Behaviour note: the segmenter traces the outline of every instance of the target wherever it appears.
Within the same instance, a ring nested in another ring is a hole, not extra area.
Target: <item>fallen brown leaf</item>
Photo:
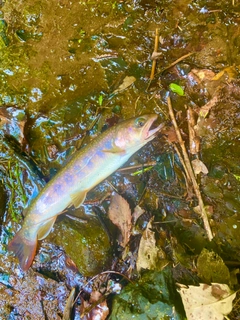
[[[119,242],[121,246],[125,248],[130,238],[132,225],[131,220],[132,219],[130,207],[128,203],[123,197],[116,193],[114,193],[111,200],[108,213],[110,220],[118,227],[121,232],[122,239]]]
[[[132,216],[132,222],[134,226],[136,223],[136,222],[141,215],[145,212],[141,207],[137,205],[134,209]]]
[[[137,79],[133,76],[126,76],[123,81],[123,82],[113,93],[115,94],[124,90],[133,84],[136,80]]]
[[[195,173],[197,175],[202,172],[204,174],[208,174],[208,170],[206,166],[202,161],[198,159],[195,159],[191,161],[192,166]]]

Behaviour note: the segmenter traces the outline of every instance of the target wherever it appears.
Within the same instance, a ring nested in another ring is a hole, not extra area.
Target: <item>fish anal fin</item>
[[[57,216],[56,216],[51,219],[46,220],[45,222],[41,223],[41,227],[38,229],[38,233],[37,234],[38,240],[41,240],[47,237],[51,230],[56,220]]]
[[[86,197],[87,192],[85,189],[84,191],[78,192],[71,195],[71,201],[75,208],[79,208],[80,206],[84,201]]]
[[[33,260],[36,253],[37,243],[37,237],[32,237],[32,239],[28,239],[25,237],[23,229],[21,229],[10,242],[8,245],[8,249],[9,251],[13,251],[18,259],[19,259],[19,263],[23,271],[27,271],[31,265]]]

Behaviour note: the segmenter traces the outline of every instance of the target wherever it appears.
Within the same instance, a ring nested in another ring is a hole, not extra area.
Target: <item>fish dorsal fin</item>
[[[50,232],[54,224],[57,217],[56,215],[54,218],[47,220],[44,222],[42,224],[38,231],[37,238],[38,236],[38,240],[41,240],[45,238]]]
[[[70,195],[72,204],[73,204],[75,208],[79,208],[80,206],[84,201],[86,197],[87,192],[85,189],[84,191],[78,192]]]

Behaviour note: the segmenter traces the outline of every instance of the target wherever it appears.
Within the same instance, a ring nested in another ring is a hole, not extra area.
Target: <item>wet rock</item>
[[[47,239],[62,247],[66,253],[76,264],[81,274],[85,276],[90,276],[103,271],[106,267],[108,261],[110,248],[109,240],[107,235],[99,221],[95,218],[89,219],[87,223],[84,223],[64,217],[62,221],[58,223],[54,226],[54,231]]]
[[[21,275],[20,269],[15,269],[14,273],[10,276],[9,281],[11,286],[5,286],[1,284],[0,291],[0,319],[31,319],[40,320],[48,318],[49,319],[61,319],[65,304],[69,291],[64,283],[60,282],[59,283],[51,279],[47,279],[41,275],[34,272],[32,270],[28,271],[27,276]]]

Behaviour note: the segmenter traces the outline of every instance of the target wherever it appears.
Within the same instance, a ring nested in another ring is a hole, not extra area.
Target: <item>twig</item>
[[[194,112],[192,108],[190,106],[187,110],[188,129],[189,135],[189,150],[190,154],[197,155],[199,152],[199,140],[196,134],[196,132],[194,128],[196,124],[196,122],[194,116]]]
[[[186,174],[186,181],[187,187],[189,190],[189,186],[188,182],[191,182],[191,178],[187,169],[186,165],[182,156],[180,152],[175,144],[173,144],[173,146],[176,152],[183,167]]]
[[[194,54],[196,52],[193,52],[189,53],[185,55],[184,55],[176,60],[168,66],[162,69],[158,74],[163,72],[168,69],[172,67],[186,58]]]
[[[154,53],[158,51],[159,37],[159,29],[157,28],[156,27],[155,38]],[[154,78],[156,66],[156,59],[153,59],[151,73],[150,77],[150,81],[152,81]]]
[[[195,193],[198,200],[200,212],[201,212],[201,216],[203,220],[204,227],[210,242],[213,238],[213,236],[209,223],[206,210],[204,205],[199,187],[196,180],[194,172],[192,168],[191,163],[188,156],[186,148],[179,129],[175,118],[172,106],[170,97],[168,97],[167,101],[169,110],[169,114],[175,129],[176,133],[180,146],[181,146],[184,159],[186,166],[187,169],[192,182]]]

